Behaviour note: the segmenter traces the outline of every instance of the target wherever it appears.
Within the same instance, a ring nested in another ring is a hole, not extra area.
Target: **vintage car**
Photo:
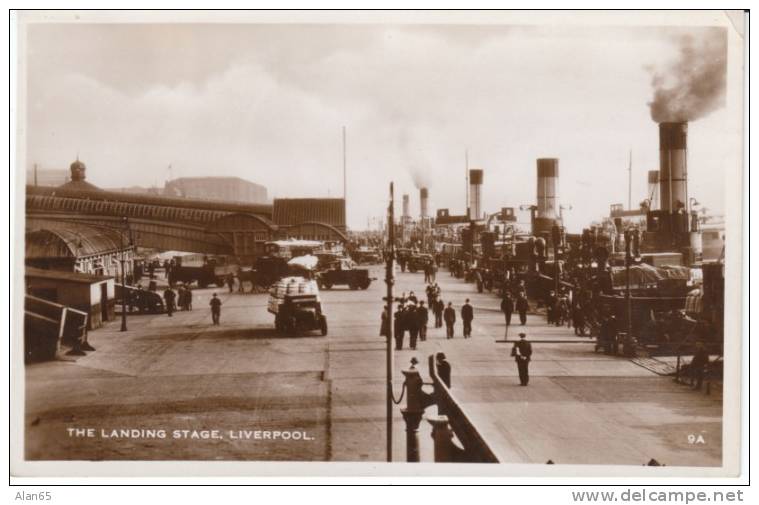
[[[365,247],[361,247],[353,252],[353,258],[357,263],[362,264],[378,264],[381,260],[381,255],[378,249]]]
[[[330,289],[336,285],[347,285],[351,290],[363,289],[367,289],[370,285],[373,279],[369,277],[369,273],[368,269],[363,269],[355,268],[354,264],[349,258],[341,258],[328,264],[326,268],[318,272],[316,276],[319,286],[325,289]]]
[[[327,334],[328,329],[326,316],[322,313],[322,309],[317,282],[303,277],[283,277],[271,287],[267,310],[275,316],[275,328],[278,333],[296,335],[302,332],[319,330],[323,336]]]
[[[413,254],[408,258],[407,263],[407,270],[413,273],[420,271],[424,271],[426,266],[434,264],[434,259],[432,255],[428,254]]]

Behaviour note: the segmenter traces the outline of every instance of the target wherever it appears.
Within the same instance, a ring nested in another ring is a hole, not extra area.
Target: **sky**
[[[465,150],[471,167],[484,169],[483,211],[535,203],[536,158],[559,157],[559,195],[569,231],[576,231],[607,214],[611,203],[627,203],[628,162],[631,151],[633,207],[646,197],[646,171],[659,168],[658,129],[650,114],[653,72],[678,60],[678,40],[685,34],[708,45],[715,36],[714,29],[578,27],[489,25],[103,24],[31,24],[27,33],[26,163],[46,169],[67,167],[77,156],[88,165],[87,180],[100,187],[161,186],[171,176],[237,176],[267,186],[270,197],[340,197],[343,193],[343,125],[347,132],[347,219],[350,228],[361,229],[386,211],[389,181],[395,181],[398,214],[401,194],[410,193],[413,213],[419,210],[417,182],[430,187],[430,209],[449,208],[452,214],[465,212]],[[719,109],[689,124],[689,193],[715,214],[724,208],[724,170],[741,148],[728,132],[726,110]]]

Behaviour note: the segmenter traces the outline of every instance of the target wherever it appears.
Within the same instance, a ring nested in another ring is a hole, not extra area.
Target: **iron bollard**
[[[402,371],[405,378],[406,394],[406,408],[400,409],[406,425],[407,462],[420,462],[418,431],[419,427],[425,408],[433,403],[432,395],[426,393],[422,390],[423,382],[418,370],[414,367],[418,360],[412,357],[410,369]]]
[[[452,451],[453,447],[453,433],[450,428],[448,422],[448,417],[444,415],[428,416],[427,419],[432,426],[432,436],[434,443],[434,462],[454,462]]]

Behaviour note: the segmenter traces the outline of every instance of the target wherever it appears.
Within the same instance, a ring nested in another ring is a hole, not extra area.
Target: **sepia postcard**
[[[11,474],[17,476],[511,476],[734,477],[741,471],[744,378],[743,289],[745,12],[727,11],[16,11],[12,16],[12,61]]]

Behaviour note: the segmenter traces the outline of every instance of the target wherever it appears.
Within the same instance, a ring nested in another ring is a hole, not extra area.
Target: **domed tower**
[[[71,180],[59,187],[62,189],[84,191],[102,191],[98,187],[86,182],[86,166],[78,157],[75,161],[71,163],[70,168],[71,176]]]
[[[71,181],[84,181],[86,178],[86,165],[77,158],[70,166],[71,176]]]

